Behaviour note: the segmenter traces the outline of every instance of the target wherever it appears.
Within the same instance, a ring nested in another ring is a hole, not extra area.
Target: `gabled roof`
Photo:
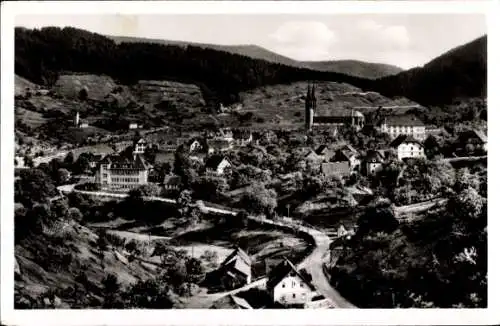
[[[423,144],[418,140],[416,139],[411,135],[403,134],[401,134],[392,142],[390,146],[393,147],[397,147],[403,143],[415,143],[421,145]]]
[[[383,163],[384,161],[384,155],[380,152],[382,151],[373,150],[369,150],[366,155],[365,158],[365,162],[378,163]]]
[[[473,130],[469,130],[462,133],[461,136],[462,139],[467,138],[469,139],[473,137],[480,140],[481,142],[486,143],[487,143],[487,137],[482,131],[475,129],[471,129]]]
[[[414,115],[408,114],[404,114],[402,115],[395,115],[389,116],[385,118],[385,123],[390,126],[425,126],[425,124],[418,118]]]
[[[346,176],[350,175],[350,169],[349,162],[347,161],[343,161],[341,162],[334,162],[322,163],[321,166],[321,172],[326,176],[338,175],[341,176]]]
[[[223,160],[227,160],[230,164],[230,162],[225,156],[221,155],[213,155],[209,157],[206,162],[206,167],[209,168],[213,169],[217,169],[217,168]]]
[[[239,247],[236,247],[234,251],[229,255],[226,258],[223,262],[222,265],[224,265],[231,261],[233,258],[237,256],[241,258],[246,263],[249,265],[253,264],[252,263],[252,261],[249,255],[243,250]]]
[[[98,164],[111,164],[111,168],[131,169],[135,169],[146,170],[148,166],[141,155],[137,155],[131,156],[124,154],[111,154],[103,158]]]
[[[239,307],[243,309],[253,309],[253,308],[245,299],[238,297],[234,295],[230,295],[231,300]]]
[[[316,154],[319,155],[323,155],[327,152],[328,148],[328,146],[326,145],[320,145],[315,151]]]
[[[271,271],[269,274],[267,284],[267,288],[270,289],[274,288],[282,280],[286,277],[291,274],[298,277],[313,290],[315,289],[313,285],[303,276],[289,260],[285,258],[284,260],[273,269]]]
[[[322,106],[316,109],[315,118],[316,120],[316,116],[321,118],[328,117],[340,117],[345,118],[354,116],[363,117],[363,113],[362,115],[359,111],[354,110],[350,108],[346,108],[338,107],[334,108],[330,106]]]

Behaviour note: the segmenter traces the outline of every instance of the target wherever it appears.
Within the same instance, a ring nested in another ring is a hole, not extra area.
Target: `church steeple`
[[[314,113],[316,107],[315,88],[314,83],[312,89],[310,84],[308,81],[308,88],[305,103],[305,129],[307,130],[311,130],[312,128],[313,123]]]

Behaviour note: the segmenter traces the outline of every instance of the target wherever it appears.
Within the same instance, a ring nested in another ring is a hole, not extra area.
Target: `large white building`
[[[101,188],[105,190],[120,191],[125,191],[125,192],[148,183],[148,165],[145,161],[142,155],[144,152],[146,147],[146,143],[143,138],[135,140],[131,149],[126,150],[119,154],[108,155],[101,160],[97,165],[96,179],[96,183],[100,184]]]
[[[391,143],[391,147],[396,150],[398,159],[401,160],[408,158],[425,158],[424,147],[421,141],[417,140],[413,136],[409,135],[400,135]]]
[[[424,141],[426,137],[425,124],[419,119],[413,115],[395,115],[393,116],[389,116],[385,118],[380,127],[380,131],[389,134],[390,137],[394,139],[401,135],[409,135],[413,136],[416,140]]]

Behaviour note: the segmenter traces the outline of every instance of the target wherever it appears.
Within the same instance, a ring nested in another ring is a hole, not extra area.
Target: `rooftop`
[[[223,160],[227,160],[227,158],[225,156],[221,155],[213,155],[209,157],[206,162],[206,166],[207,168],[216,169],[220,164]]]
[[[284,260],[273,269],[269,273],[267,285],[268,288],[273,288],[284,278],[290,274],[297,276],[314,291],[314,286],[303,276],[289,260],[285,258]]]
[[[414,143],[422,145],[422,143],[418,140],[414,138],[414,137],[410,135],[409,135],[404,134],[400,135],[392,142],[390,146],[393,147],[397,147],[403,143]]]
[[[321,171],[324,175],[328,176],[337,175],[342,176],[346,176],[350,175],[350,170],[349,163],[348,161],[345,161],[341,162],[334,162],[322,163],[321,166]]]
[[[395,115],[389,116],[385,118],[385,123],[390,126],[425,126],[425,125],[420,119],[413,115],[409,114],[405,114],[403,115]]]

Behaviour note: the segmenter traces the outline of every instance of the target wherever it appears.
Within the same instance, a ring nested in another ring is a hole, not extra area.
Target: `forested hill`
[[[31,30],[23,28],[15,28],[15,73],[38,84],[52,84],[61,71],[83,72],[108,75],[125,84],[133,83],[140,79],[149,80],[167,79],[199,84],[206,92],[212,92],[221,100],[227,102],[235,101],[240,91],[266,85],[280,84],[303,80],[325,80],[348,83],[363,88],[370,86],[371,81],[338,73],[322,72],[304,68],[292,67],[217,50],[192,46],[182,46],[147,43],[116,43],[108,37],[74,28],[45,27],[39,30]]]
[[[486,93],[486,36],[450,51],[430,62],[423,67],[402,72],[396,75],[373,80],[330,71],[320,71],[308,68],[297,67],[219,50],[190,45],[173,45],[153,43],[129,42],[117,42],[105,36],[74,28],[45,27],[39,30],[15,28],[15,70],[16,74],[38,84],[49,85],[54,83],[59,73],[65,71],[98,74],[106,74],[124,84],[132,84],[139,80],[170,80],[196,84],[208,95],[225,103],[237,101],[239,92],[264,86],[308,80],[331,81],[350,84],[365,90],[376,91],[386,96],[403,96],[424,105],[451,103],[455,98],[468,97],[483,97]]]
[[[257,45],[225,45],[198,43],[179,41],[117,36],[107,36],[118,43],[126,42],[133,43],[155,43],[167,45],[175,45],[185,47],[190,46],[194,46],[228,52],[245,56],[255,59],[265,60],[274,63],[278,63],[289,66],[299,68],[306,68],[320,71],[333,72],[364,78],[373,79],[395,74],[400,72],[404,69],[394,66],[385,64],[366,62],[355,60],[308,61],[298,61],[279,54]]]
[[[386,64],[366,62],[355,60],[333,60],[331,61],[315,61],[301,62],[306,66],[312,69],[322,71],[329,71],[341,73],[364,78],[374,79],[397,74],[403,71],[402,68],[395,66]]]
[[[438,57],[421,67],[402,72],[396,75],[382,78],[376,81],[374,90],[382,93],[386,96],[403,96],[423,104],[439,104],[448,103],[457,98],[486,97],[487,49],[487,35],[453,49]]]

